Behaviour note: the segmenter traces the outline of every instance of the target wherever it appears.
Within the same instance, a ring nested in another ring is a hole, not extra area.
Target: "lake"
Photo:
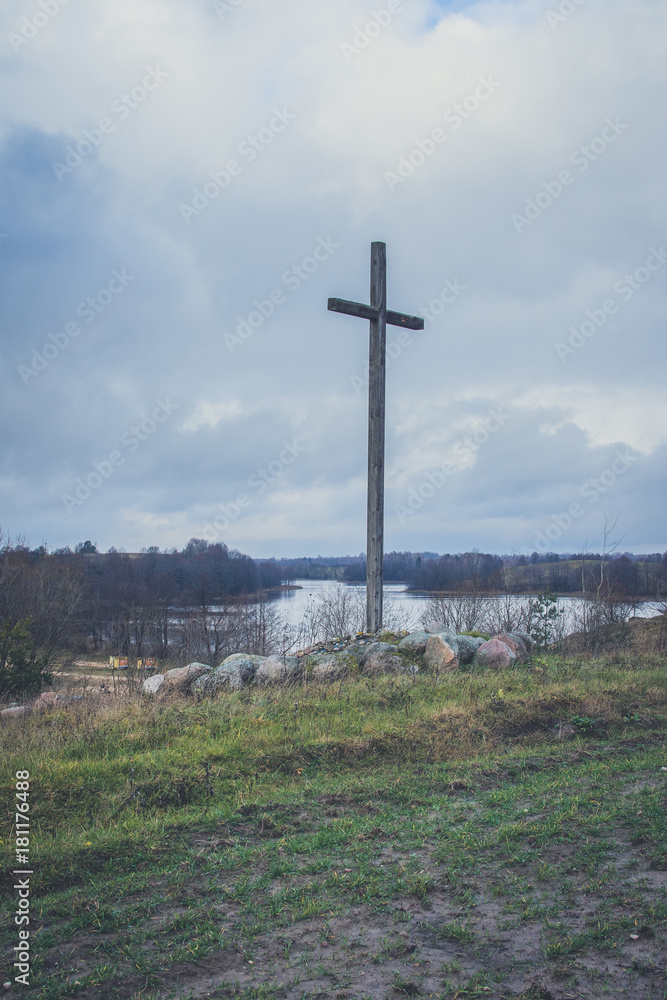
[[[341,586],[364,599],[366,591],[366,584],[341,584],[328,580],[295,580],[294,585],[303,589],[283,591],[275,598],[285,622],[292,626],[298,626],[308,614],[309,609],[322,597],[333,588]],[[409,594],[405,592],[405,584],[387,584],[384,588],[385,608],[405,620],[407,629],[413,621],[416,627],[429,599],[428,595]]]
[[[362,601],[365,594],[365,584],[341,584],[327,580],[295,580],[294,585],[302,589],[283,591],[271,601],[276,603],[286,624],[293,627],[302,623],[309,613],[326,593],[340,586],[358,595]],[[385,608],[385,622],[393,627],[411,629],[418,628],[432,596],[424,594],[415,594],[406,592],[405,585],[400,583],[391,583],[384,586]],[[561,597],[558,602],[564,613],[564,623],[567,631],[571,631],[576,610],[581,603],[581,598]],[[661,613],[658,606],[654,601],[636,605],[635,615],[642,617],[649,617]],[[530,598],[523,596],[510,598],[515,605],[525,605]]]

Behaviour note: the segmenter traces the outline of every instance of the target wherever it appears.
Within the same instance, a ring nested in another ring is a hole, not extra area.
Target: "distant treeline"
[[[323,579],[341,580],[348,582],[357,582],[364,581],[366,577],[366,556],[362,552],[359,556],[284,558],[273,560],[283,571],[285,580],[306,579]],[[423,553],[419,554],[394,552],[385,555],[384,564],[385,579],[389,582],[401,582],[409,580],[417,562],[423,560],[434,560],[438,558],[438,553]]]
[[[548,588],[560,594],[592,593],[602,581],[606,591],[613,592],[618,599],[653,598],[664,596],[667,589],[667,553],[638,556],[627,553],[622,555],[603,558],[600,554],[589,554],[536,563],[518,561],[516,565],[507,567],[506,577],[511,588],[517,592],[535,592]]]
[[[132,554],[112,550],[102,555],[90,541],[51,553],[43,546],[32,550],[24,544],[0,544],[0,675],[12,659],[41,660],[48,665],[59,650],[85,646],[90,639],[97,650],[111,641],[116,651],[147,650],[161,655],[168,649],[170,624],[174,609],[197,608],[204,612],[213,605],[239,603],[281,583],[282,571],[274,562],[259,562],[222,544],[215,545],[193,538],[182,551],[161,552],[155,548]]]
[[[472,586],[481,591],[502,590],[504,565],[501,557],[474,552],[441,556],[431,553],[392,552],[385,555],[383,566],[385,582],[405,582],[411,590],[438,591],[455,591],[464,586]],[[366,564],[363,558],[346,568],[344,580],[360,582],[366,579]]]
[[[662,595],[667,589],[667,553],[638,556],[628,553],[613,557],[590,553],[561,555],[553,553],[542,554],[534,553],[530,556],[497,556],[474,551],[462,554],[441,556],[431,553],[392,552],[386,555],[384,561],[384,578],[386,582],[405,582],[410,590],[444,592],[459,591],[533,593],[548,589],[561,593],[579,593],[596,589],[602,580],[606,588],[613,587],[619,598],[654,597]],[[350,582],[363,582],[366,578],[366,565],[363,555],[349,562],[343,573],[343,580]]]

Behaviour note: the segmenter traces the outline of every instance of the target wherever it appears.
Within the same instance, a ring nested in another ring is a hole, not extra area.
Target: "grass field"
[[[4,870],[13,870],[13,774],[31,771],[33,906],[31,986],[4,990],[5,997],[161,1000],[193,998],[460,998],[667,998],[667,677],[665,657],[637,653],[590,660],[543,657],[505,672],[461,673],[441,678],[353,680],[328,687],[248,690],[200,703],[187,699],[164,703],[98,694],[1,727]],[[8,915],[2,924],[1,947],[9,982],[16,931]],[[4,894],[9,915],[17,906],[10,878]]]

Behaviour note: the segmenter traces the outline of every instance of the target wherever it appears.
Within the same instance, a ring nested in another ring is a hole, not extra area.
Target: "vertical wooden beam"
[[[385,433],[386,328],[386,243],[376,242],[371,245],[371,271],[370,304],[379,310],[378,319],[370,321],[369,370],[369,411],[367,545],[367,622],[369,632],[378,632],[382,626],[383,592],[384,471]]]

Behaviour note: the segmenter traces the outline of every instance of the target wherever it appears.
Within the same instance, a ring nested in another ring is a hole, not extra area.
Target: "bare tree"
[[[184,610],[174,616],[173,632],[176,658],[181,662],[198,660],[215,666],[231,654],[241,652],[267,656],[276,653],[282,653],[291,645],[292,640],[275,605],[265,599],[235,598],[215,606]]]
[[[13,626],[18,622],[30,619],[30,633],[32,644],[49,665],[81,632],[84,606],[84,586],[80,575],[76,570],[60,565],[44,554],[31,553],[22,546],[12,547],[6,542],[0,554],[0,621]]]
[[[361,588],[338,584],[326,587],[307,607],[304,619],[303,635],[309,644],[362,631],[366,628],[366,592]]]
[[[635,602],[628,599],[623,589],[610,578],[608,568],[612,556],[623,541],[623,537],[613,538],[619,518],[612,519],[605,513],[603,525],[603,539],[602,552],[599,565],[584,557],[588,554],[588,546],[585,547],[580,566],[582,599],[573,614],[573,626],[580,639],[579,644],[586,648],[594,648],[598,646],[604,632],[609,626],[622,625],[634,614]]]
[[[530,632],[530,601],[523,597],[508,593],[496,597],[489,598],[486,604],[485,613],[483,620],[483,631],[493,634],[497,634],[519,630]]]
[[[482,595],[472,586],[463,587],[452,596],[436,595],[430,599],[421,618],[423,623],[441,622],[457,633],[461,633],[485,629],[489,599]]]
[[[292,648],[312,645],[316,643],[365,631],[367,619],[366,614],[366,588],[341,584],[331,584],[322,590],[307,606],[302,621],[293,632]],[[416,625],[416,616],[406,618],[405,613],[397,608],[390,596],[385,596],[383,611],[383,630],[390,631],[408,630]]]

